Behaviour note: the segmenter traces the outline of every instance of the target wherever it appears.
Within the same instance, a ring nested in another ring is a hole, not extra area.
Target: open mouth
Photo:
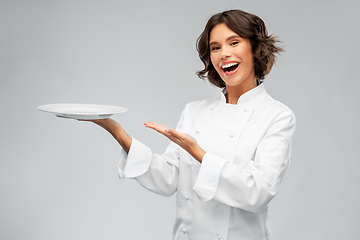
[[[228,75],[232,74],[236,72],[240,64],[237,62],[230,62],[232,63],[228,63],[221,66],[221,68],[226,75]]]

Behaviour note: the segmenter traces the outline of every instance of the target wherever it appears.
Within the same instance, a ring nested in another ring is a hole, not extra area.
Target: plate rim
[[[58,118],[59,113],[60,114],[64,116],[69,116],[69,118],[75,118],[83,116],[88,118],[89,117],[98,117],[102,118],[106,117],[104,115],[108,116],[109,117],[114,114],[126,112],[128,108],[117,106],[112,105],[96,104],[92,104],[72,103],[57,103],[53,104],[47,104],[39,105],[37,108],[38,110],[55,114]],[[61,111],[56,111],[56,108],[87,108],[92,109],[97,108],[103,110],[105,110],[101,112],[85,113],[77,113],[75,112],[69,113]]]

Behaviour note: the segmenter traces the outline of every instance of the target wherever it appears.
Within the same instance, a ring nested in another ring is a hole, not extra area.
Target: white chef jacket
[[[291,141],[295,127],[295,118],[291,110],[280,102],[276,101],[267,94],[262,84],[243,94],[238,100],[237,104],[227,104],[223,91],[219,97],[190,103],[184,109],[176,129],[194,137],[198,143],[206,152],[201,163],[194,159],[190,154],[174,143],[170,143],[163,155],[153,154],[149,148],[134,138],[128,154],[122,151],[118,166],[119,178],[134,178],[144,187],[156,193],[166,196],[170,196],[176,192],[176,217],[173,233],[173,239],[178,240],[188,239],[195,240],[225,239],[232,240],[258,240],[271,239],[268,221],[268,204],[278,191],[287,169],[291,158]]]

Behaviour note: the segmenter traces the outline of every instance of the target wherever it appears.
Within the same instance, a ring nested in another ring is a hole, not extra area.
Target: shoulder
[[[288,106],[281,102],[272,98],[270,95],[266,94],[263,100],[254,110],[253,118],[254,122],[258,124],[259,129],[263,127],[264,136],[271,136],[276,138],[287,146],[290,142],[291,138],[294,133],[296,126],[296,119],[294,114],[292,110]]]
[[[274,121],[281,120],[279,119],[284,120],[287,122],[289,122],[293,125],[295,125],[296,119],[295,115],[291,109],[286,105],[280,101],[276,100],[267,93],[265,93],[262,98],[262,99],[255,109],[254,116],[255,117],[259,117],[266,120],[271,122]]]
[[[189,133],[189,130],[193,124],[195,119],[196,119],[200,116],[206,112],[206,109],[210,109],[210,106],[217,100],[214,98],[211,98],[199,101],[195,101],[187,103],[181,115],[182,128],[182,132]]]
[[[210,98],[198,101],[195,101],[187,103],[185,107],[185,111],[189,113],[197,113],[211,106],[218,98],[214,97],[215,98]]]
[[[286,105],[283,103],[275,99],[267,93],[266,93],[264,97],[264,101],[262,101],[263,108],[264,107],[269,111],[277,113],[287,113],[290,115],[294,115],[293,111]]]

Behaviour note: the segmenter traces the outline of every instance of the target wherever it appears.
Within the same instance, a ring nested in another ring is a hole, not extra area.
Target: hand
[[[117,124],[119,126],[116,127],[121,128],[120,124],[118,124],[113,119],[109,118],[104,118],[106,119],[78,119],[78,121],[91,122],[92,122],[102,127],[108,131],[110,132],[111,127]]]
[[[154,122],[151,121],[143,124],[147,127],[153,129],[162,134],[168,138],[173,142],[177,144],[192,155],[193,157],[201,163],[204,155],[205,155],[205,151],[199,146],[196,140],[196,139],[189,135],[184,133],[182,133],[174,129],[167,128]]]

